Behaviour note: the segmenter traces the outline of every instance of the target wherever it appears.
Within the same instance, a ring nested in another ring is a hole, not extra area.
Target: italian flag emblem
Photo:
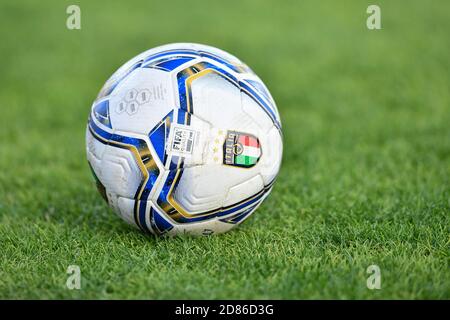
[[[224,144],[224,156],[223,163],[227,165],[231,165],[235,166],[248,168],[254,166],[258,161],[262,153],[259,141],[255,136],[250,134],[233,131],[228,131],[226,137]]]

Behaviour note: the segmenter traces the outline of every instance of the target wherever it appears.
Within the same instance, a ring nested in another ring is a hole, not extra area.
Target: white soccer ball
[[[282,140],[280,118],[274,100],[261,80],[243,63],[235,57],[219,49],[199,44],[177,43],[151,49],[133,58],[116,71],[104,85],[92,106],[86,133],[87,157],[101,194],[118,215],[128,222],[144,231],[158,235],[173,235],[186,233],[196,235],[207,235],[226,232],[247,219],[269,194],[278,173],[282,157]]]

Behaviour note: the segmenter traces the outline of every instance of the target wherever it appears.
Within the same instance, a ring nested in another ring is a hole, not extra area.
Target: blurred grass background
[[[450,1],[246,1],[225,2],[189,1],[143,1],[114,3],[106,1],[1,1],[0,11],[0,298],[131,298],[170,299],[201,298],[296,298],[381,299],[450,298],[449,250],[450,174],[450,37]],[[282,117],[285,149],[282,169],[272,194],[248,222],[235,231],[219,237],[162,239],[148,238],[126,225],[107,208],[97,193],[85,159],[84,134],[89,107],[103,83],[124,61],[149,48],[170,42],[196,42],[216,46],[239,56],[264,80],[277,102]],[[81,267],[82,289],[70,291],[65,287],[67,266],[75,264]],[[382,15],[382,30],[369,31],[366,26],[368,4],[379,4]],[[366,267],[379,264],[382,276],[382,290],[366,289]],[[66,29],[66,7],[72,3],[81,7],[81,30]]]

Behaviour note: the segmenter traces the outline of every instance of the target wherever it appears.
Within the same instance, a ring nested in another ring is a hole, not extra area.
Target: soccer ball
[[[279,170],[282,156],[282,139],[280,119],[274,100],[261,80],[243,63],[235,57],[219,49],[199,44],[180,43],[166,45],[151,49],[133,58],[116,71],[104,85],[92,106],[86,132],[87,157],[101,195],[119,216],[129,223],[145,232],[157,235],[175,235],[179,234],[206,235],[226,232],[247,219],[270,193]]]

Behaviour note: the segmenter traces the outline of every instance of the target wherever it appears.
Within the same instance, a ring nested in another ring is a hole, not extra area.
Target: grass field
[[[66,29],[66,7],[73,2],[1,2],[0,10],[0,298],[100,298],[177,299],[194,298],[357,299],[450,298],[449,246],[450,190],[450,1],[282,1],[254,1],[227,2],[185,1],[104,2],[76,1],[81,7],[82,30]],[[252,67],[266,83],[277,102],[283,122],[284,155],[282,168],[273,192],[256,213],[238,229],[219,237],[159,239],[145,236],[122,222],[104,203],[96,190],[85,158],[84,133],[90,105],[104,81],[119,65],[143,50],[169,42],[197,42],[216,46],[235,54]],[[369,31],[366,27],[366,7],[373,3],[381,6],[382,30]],[[67,266],[80,265],[82,278],[82,290],[66,289]],[[374,264],[380,266],[382,279],[380,291],[366,288],[367,267]]]

